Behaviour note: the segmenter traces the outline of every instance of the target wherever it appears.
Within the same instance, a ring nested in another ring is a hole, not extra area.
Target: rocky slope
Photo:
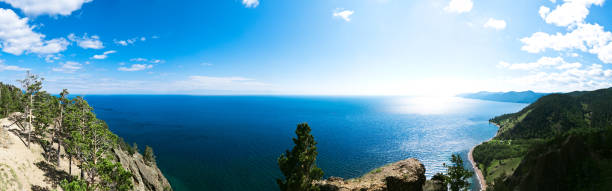
[[[130,170],[133,175],[134,190],[153,191],[163,191],[172,190],[170,185],[168,181],[164,176],[157,166],[154,164],[150,165],[146,165],[141,154],[137,153],[131,156],[126,152],[119,149],[114,150],[116,157],[121,163],[124,168]]]
[[[358,178],[345,180],[337,177],[331,177],[325,180],[317,181],[315,184],[321,188],[321,191],[421,191],[426,182],[425,171],[424,165],[419,160],[412,158],[407,159],[390,164],[384,166],[376,169]]]

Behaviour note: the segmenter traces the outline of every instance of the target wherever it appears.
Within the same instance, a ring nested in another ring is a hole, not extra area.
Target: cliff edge
[[[389,164],[374,170],[360,177],[346,180],[336,177],[331,177],[325,180],[317,181],[314,183],[321,188],[321,191],[392,191],[422,191],[426,181],[424,165],[419,160],[412,158],[411,158]]]

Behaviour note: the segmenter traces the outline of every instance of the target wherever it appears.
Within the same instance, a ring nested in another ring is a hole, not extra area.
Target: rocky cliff
[[[125,169],[127,169],[131,171],[133,175],[134,190],[151,191],[167,191],[172,189],[168,181],[156,165],[156,164],[147,165],[144,161],[142,155],[138,153],[134,153],[131,157],[127,152],[120,149],[115,149],[114,152],[117,158]]]
[[[424,165],[419,160],[412,158],[411,158],[389,164],[374,170],[360,177],[346,180],[336,177],[331,177],[325,180],[315,182],[321,189],[321,191],[421,191],[426,181]]]

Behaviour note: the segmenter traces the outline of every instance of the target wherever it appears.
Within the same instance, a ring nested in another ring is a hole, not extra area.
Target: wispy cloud
[[[119,67],[118,70],[121,71],[133,72],[134,71],[140,71],[153,68],[153,65],[141,64],[133,64],[129,67]]]
[[[105,51],[103,54],[99,55],[95,55],[91,58],[94,59],[106,59],[110,53],[111,54],[116,53],[116,51],[114,50],[108,50],[110,51]]]
[[[100,49],[105,48],[101,40],[100,42],[100,37],[96,35],[89,37],[86,32],[82,37],[80,37],[75,35],[75,34],[72,33],[68,35],[68,39],[77,43],[78,46],[85,49]]]
[[[11,65],[6,65],[4,64],[4,60],[0,60],[0,71],[24,71],[31,70],[28,68],[23,68],[19,66]]]
[[[63,63],[58,64],[60,65],[60,67],[52,68],[52,71],[57,72],[69,73],[73,73],[81,69],[82,69],[82,64],[81,64],[77,62],[69,61],[67,61]]]

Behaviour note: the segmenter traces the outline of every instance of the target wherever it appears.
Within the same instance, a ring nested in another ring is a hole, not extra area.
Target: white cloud
[[[153,65],[141,64],[132,64],[131,67],[119,67],[118,70],[121,71],[126,71],[130,72],[135,71],[139,71],[153,68]]]
[[[351,15],[355,12],[352,10],[336,9],[333,13],[333,17],[337,17],[341,18],[346,21],[351,21]]]
[[[242,3],[245,7],[250,8],[256,8],[259,4],[259,0],[242,0]]]
[[[69,15],[73,12],[81,8],[84,3],[92,2],[92,0],[0,0],[9,4],[13,7],[18,8],[28,15],[33,15],[33,16],[45,14],[54,15]]]
[[[63,63],[58,64],[61,66],[57,68],[52,68],[52,71],[58,72],[69,73],[73,73],[81,69],[82,69],[82,64],[81,64],[77,62],[69,61],[67,61]]]
[[[499,20],[491,18],[490,17],[486,23],[485,23],[483,27],[488,28],[492,28],[496,30],[502,30],[506,28],[506,22],[503,20]]]
[[[106,55],[110,54],[115,53],[117,52],[115,50],[109,50],[111,51],[106,51],[102,54],[100,55],[95,55],[91,58],[94,59],[105,59],[109,56]]]
[[[44,40],[45,35],[31,31],[35,27],[28,26],[28,18],[20,18],[16,13],[9,9],[4,9],[0,8],[0,39],[2,46],[2,51],[16,55],[20,55],[24,53],[51,54],[57,53],[66,50],[66,48],[69,44],[67,40],[63,38],[57,38],[49,40]]]
[[[58,54],[48,54],[50,55],[46,55],[44,59],[45,59],[45,62],[50,63],[52,63],[56,61],[57,60],[62,59],[60,58],[64,55]]]
[[[612,87],[612,70],[604,70],[600,64],[594,64],[586,68],[575,67],[556,72],[541,72],[517,78],[510,79],[509,82],[523,87],[527,87],[535,91],[551,92],[585,90],[590,90]]]
[[[84,37],[79,37],[71,33],[71,34],[68,35],[68,39],[77,43],[77,45],[85,49],[100,49],[104,48],[104,47],[103,43],[98,39],[100,39],[99,36],[95,35],[88,37],[86,33],[82,36]]]
[[[554,24],[558,26],[569,26],[582,23],[589,13],[588,9],[592,4],[601,6],[605,0],[564,0],[563,4],[559,5],[553,10],[545,6],[541,6],[539,12],[540,16],[544,19],[546,23],[550,24]]]
[[[523,43],[522,50],[532,53],[538,53],[543,52],[548,49],[551,49],[557,51],[561,51],[580,50],[584,52],[588,52],[593,54],[597,54],[599,59],[605,63],[612,63],[612,33],[605,31],[603,27],[597,24],[577,24],[576,27],[569,32],[564,34],[560,33],[552,34],[541,32],[537,32],[528,37],[522,38],[521,41]]]
[[[120,40],[114,39],[113,42],[118,45],[125,46],[127,46],[135,43],[139,41],[145,42],[144,41],[148,40],[147,39],[146,37],[135,37],[133,38],[132,38],[124,40]],[[156,39],[160,37],[157,36],[153,36],[152,39]]]
[[[26,71],[31,69],[28,68],[23,68],[18,66],[10,65],[6,65],[4,64],[4,60],[0,60],[0,72],[3,71],[7,70],[8,71]]]
[[[470,12],[473,7],[473,3],[472,0],[450,0],[449,4],[444,8],[445,11],[450,12],[457,13],[461,13]]]
[[[244,91],[250,91],[263,90],[269,87],[269,85],[249,78],[239,77],[224,77],[202,76],[197,75],[195,76],[190,76],[188,80],[181,81],[177,81],[174,85],[178,88],[185,91],[198,90],[228,90],[233,91],[237,90]]]
[[[132,62],[147,62],[156,64],[160,63],[164,63],[166,61],[158,59],[154,59],[138,58],[133,58],[129,60]]]
[[[505,68],[513,70],[527,70],[532,71],[540,69],[545,67],[558,66],[562,67],[563,68],[570,68],[570,66],[575,66],[576,64],[580,65],[580,63],[570,63],[566,62],[563,58],[559,57],[541,57],[538,61],[529,63],[516,63],[512,64],[505,62],[500,62],[498,66],[501,68]]]

